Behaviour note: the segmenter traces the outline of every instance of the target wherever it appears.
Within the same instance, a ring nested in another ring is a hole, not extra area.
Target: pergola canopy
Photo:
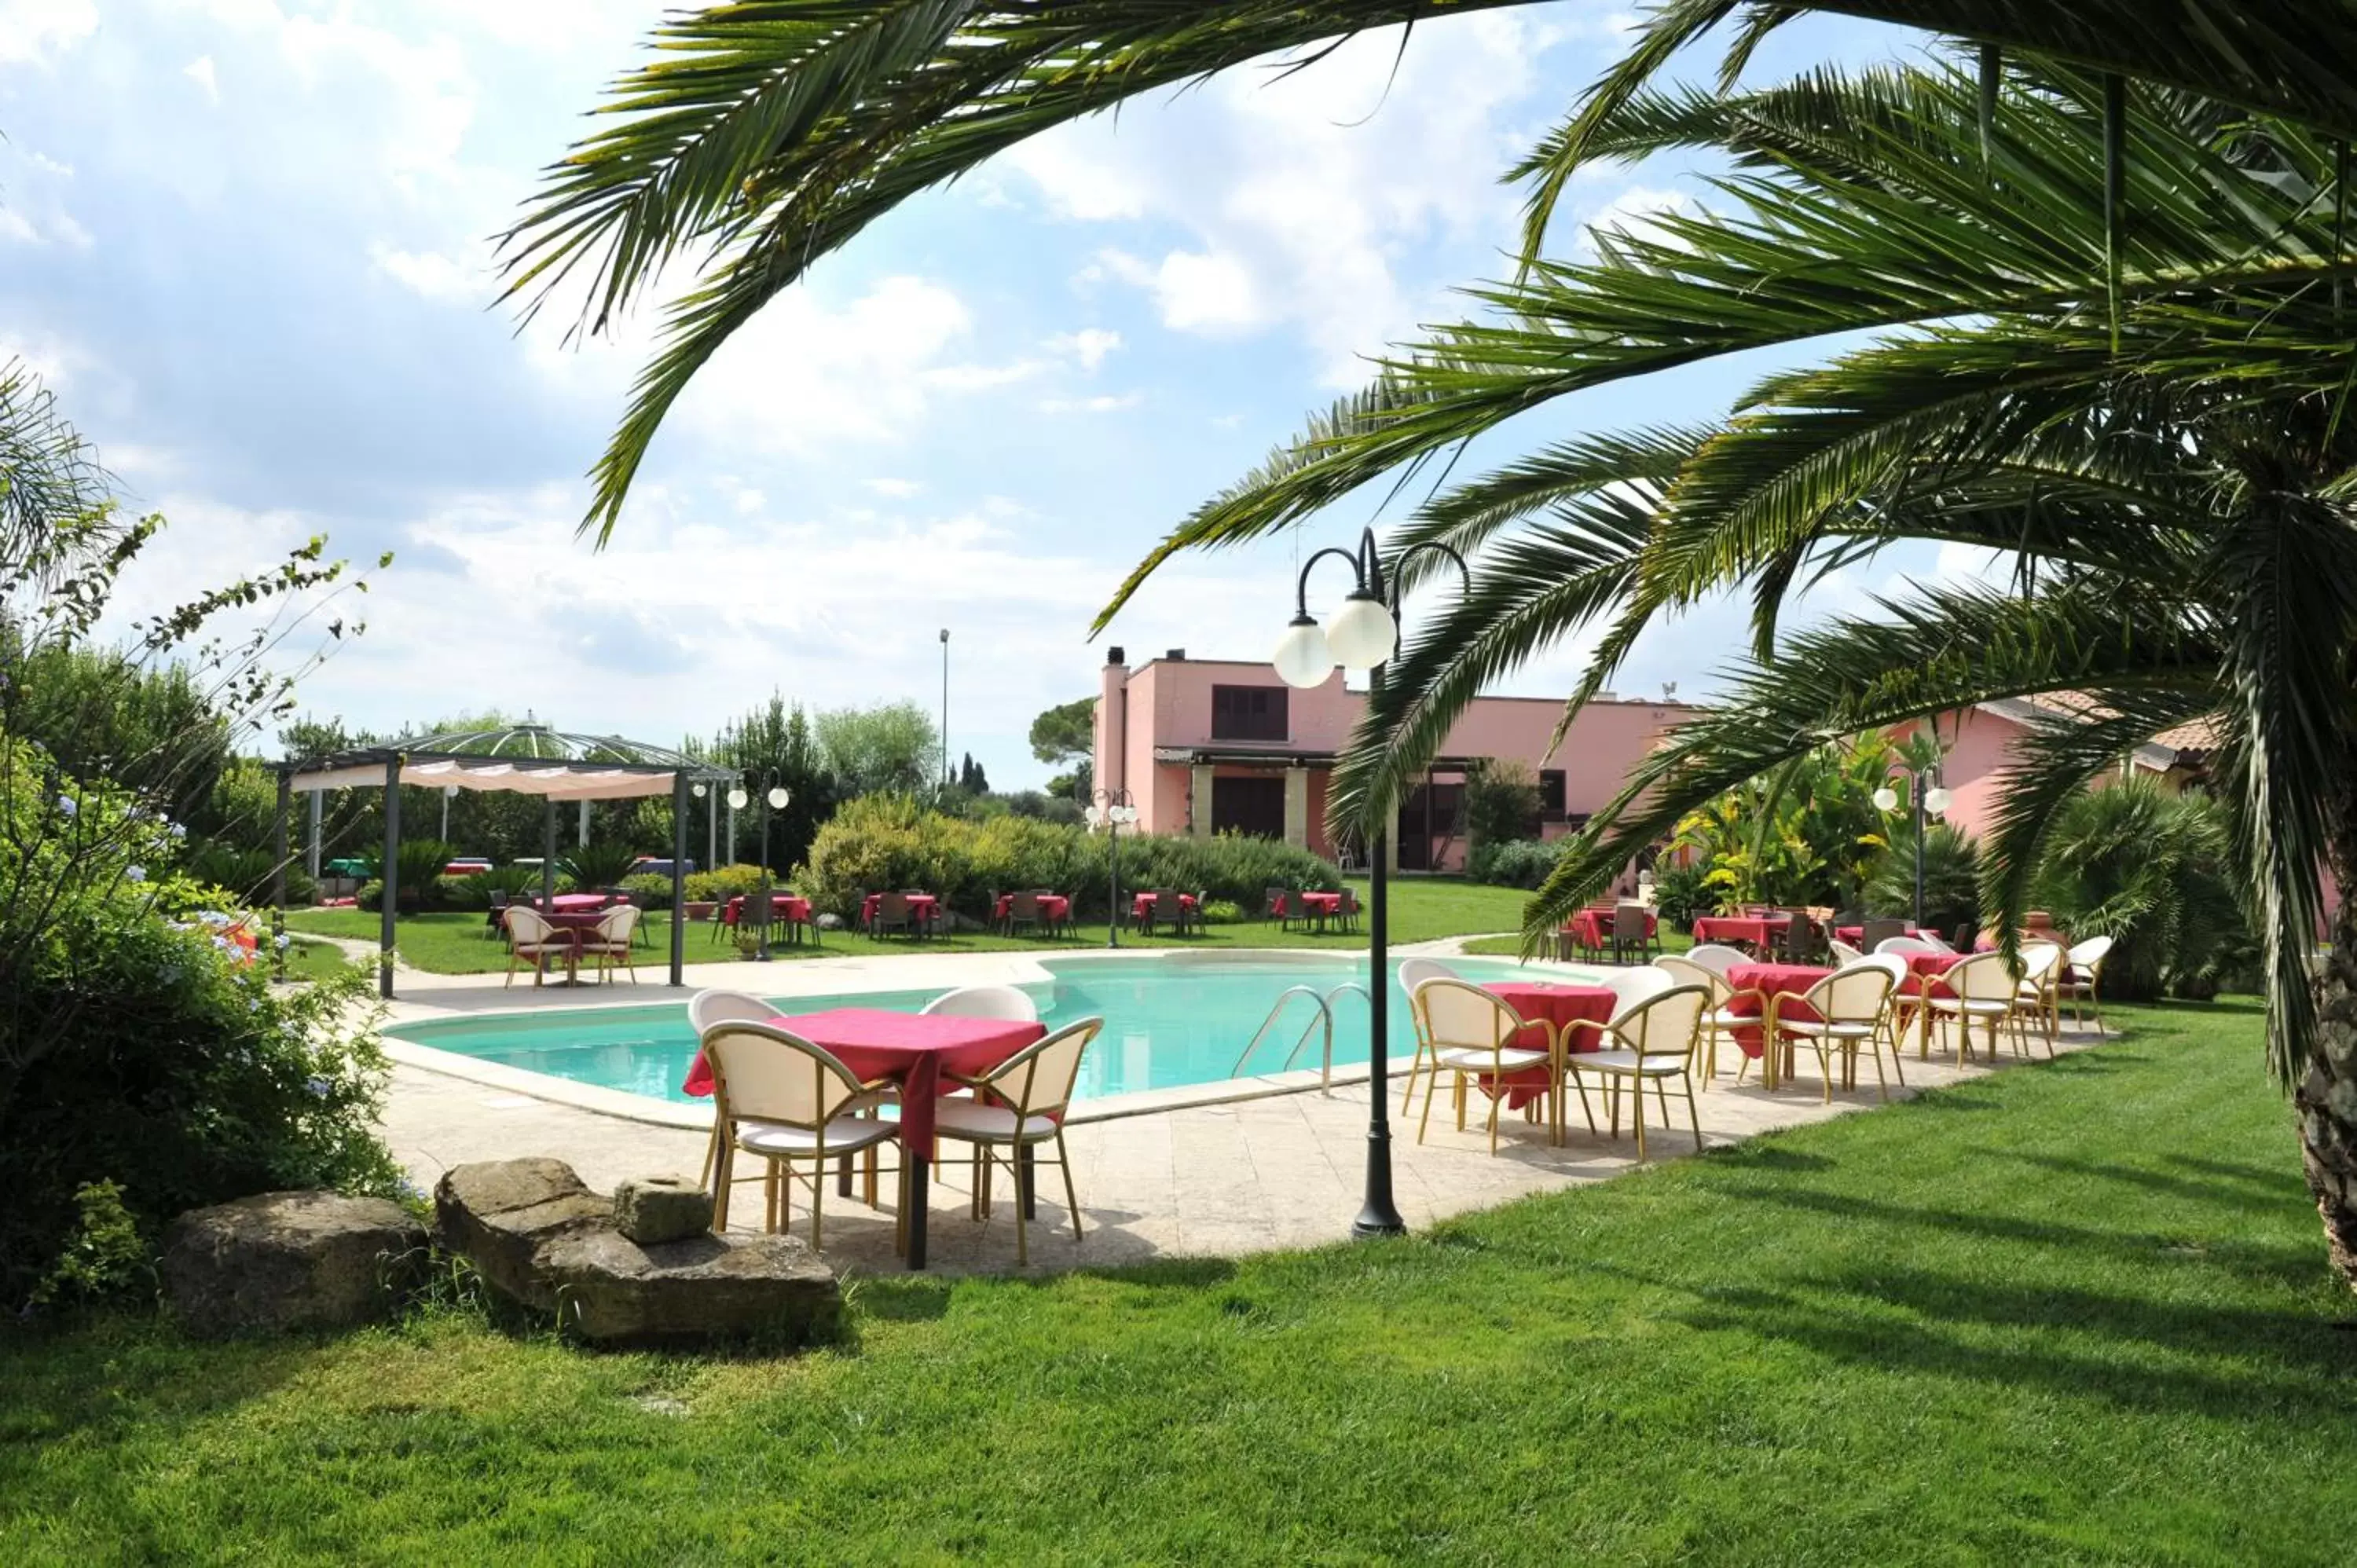
[[[683,983],[683,927],[675,915],[683,908],[689,788],[733,783],[739,775],[673,749],[616,736],[562,733],[528,716],[521,725],[401,737],[384,744],[310,758],[289,759],[275,765],[280,779],[276,837],[280,866],[274,901],[284,910],[288,801],[293,793],[356,788],[387,788],[383,858],[382,862],[380,995],[393,997],[401,823],[399,784],[533,794],[549,802],[548,848],[541,865],[544,893],[553,893],[556,857],[554,808],[557,802],[671,796],[674,801],[670,976],[673,987]]]
[[[315,758],[290,760],[280,765],[295,792],[384,786],[389,764],[398,762],[400,783],[522,793],[565,800],[630,799],[670,793],[678,776],[706,784],[732,781],[734,773],[670,748],[615,736],[564,733],[528,719],[523,724],[490,729],[441,732]]]

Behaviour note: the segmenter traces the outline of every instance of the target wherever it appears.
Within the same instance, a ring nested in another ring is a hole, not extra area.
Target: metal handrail
[[[1330,1085],[1332,1019],[1328,1001],[1313,986],[1299,984],[1289,988],[1281,993],[1231,1070],[1231,1077],[1241,1076],[1244,1065],[1282,1014],[1290,999],[1297,994],[1307,995],[1318,1009],[1318,1016],[1306,1027],[1279,1070],[1287,1069],[1312,1031],[1322,1022],[1324,1028],[1324,1066],[1321,1071],[1321,1090]]]
[[[1326,1028],[1320,1072],[1322,1093],[1330,1088],[1331,1059],[1333,1029],[1331,1007],[1335,998],[1347,992],[1356,992],[1372,1005],[1372,996],[1367,988],[1354,982],[1345,982],[1331,987],[1319,997],[1326,1017]],[[1281,1070],[1289,1069],[1308,1036],[1306,1032],[1288,1055]]]

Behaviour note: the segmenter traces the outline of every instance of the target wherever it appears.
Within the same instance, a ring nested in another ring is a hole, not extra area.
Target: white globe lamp
[[[1871,796],[1872,802],[1878,811],[1887,813],[1896,811],[1900,800],[1895,790],[1886,785],[1876,789]]]
[[[783,810],[791,799],[788,790],[781,787],[773,787],[768,791],[767,800],[770,806],[774,810]]]
[[[1335,661],[1326,635],[1314,619],[1303,612],[1293,619],[1276,648],[1272,661],[1281,679],[1293,687],[1307,689],[1321,686],[1330,676]]]
[[[1925,792],[1924,805],[1928,813],[1934,816],[1943,816],[1952,803],[1952,794],[1943,787],[1933,786]]]
[[[749,798],[746,790],[740,787],[732,787],[726,797],[727,805],[733,810],[742,810],[747,806]]]
[[[1389,609],[1372,595],[1352,594],[1327,628],[1325,640],[1335,660],[1352,671],[1365,671],[1389,660],[1397,643],[1397,626]]]

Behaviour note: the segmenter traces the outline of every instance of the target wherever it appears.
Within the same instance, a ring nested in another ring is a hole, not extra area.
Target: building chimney
[[[1125,661],[1125,650],[1117,646],[1108,648],[1108,658],[1101,676],[1101,693],[1095,710],[1093,774],[1095,788],[1114,792],[1125,788],[1127,748],[1127,688],[1130,672]]]
[[[1174,662],[1185,661],[1187,657],[1186,650],[1182,648],[1174,648],[1167,650],[1165,657],[1166,661]]]

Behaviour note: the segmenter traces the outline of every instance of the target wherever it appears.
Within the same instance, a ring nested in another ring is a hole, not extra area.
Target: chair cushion
[[[1942,1013],[1963,1013],[1976,1016],[2004,1016],[2013,1010],[2012,1004],[1996,999],[1961,999],[1933,996],[1930,1001],[1932,1011]]]
[[[1484,1048],[1465,1047],[1441,1047],[1437,1053],[1442,1066],[1455,1070],[1486,1073],[1500,1070],[1511,1073],[1545,1065],[1551,1060],[1550,1052],[1513,1047],[1495,1052]]]
[[[1568,1058],[1573,1068],[1578,1070],[1594,1069],[1609,1072],[1646,1076],[1675,1076],[1686,1071],[1688,1062],[1685,1055],[1652,1053],[1641,1057],[1634,1051],[1613,1051],[1577,1053]]]
[[[1053,1138],[1059,1124],[1050,1117],[1033,1113],[1023,1118],[1018,1131],[1016,1113],[1011,1107],[966,1099],[943,1099],[935,1105],[935,1127],[939,1135],[982,1143],[1029,1143]]]
[[[1836,1038],[1867,1038],[1874,1033],[1875,1026],[1871,1023],[1845,1020],[1836,1020],[1829,1024],[1822,1021],[1787,1018],[1781,1025],[1785,1033],[1809,1037],[1827,1036]]]
[[[770,1122],[742,1121],[737,1123],[736,1141],[738,1147],[757,1155],[777,1156],[806,1155],[816,1153],[821,1144],[816,1130]],[[828,1155],[849,1153],[895,1138],[899,1130],[897,1122],[840,1115],[825,1125],[824,1147]]]

